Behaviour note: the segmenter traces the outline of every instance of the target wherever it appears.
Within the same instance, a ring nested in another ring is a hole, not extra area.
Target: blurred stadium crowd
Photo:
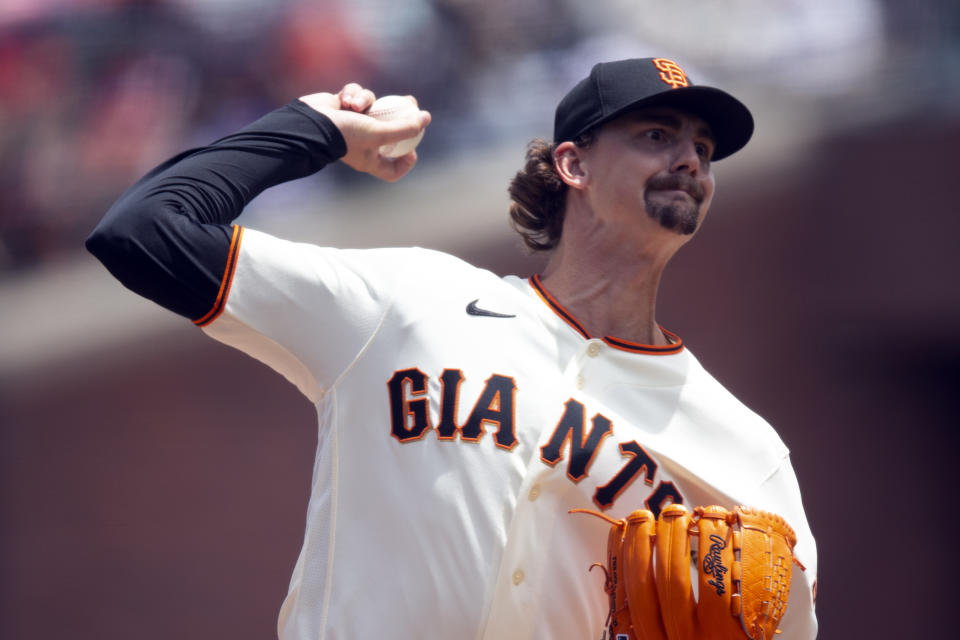
[[[561,0],[508,1],[408,0],[398,3],[381,0],[206,0],[5,0],[0,10],[0,183],[4,195],[0,210],[0,273],[8,274],[79,250],[78,242],[124,188],[157,162],[188,146],[205,144],[305,92],[336,89],[353,79],[384,93],[411,93],[438,115],[477,109],[471,97],[482,87],[482,77],[508,58],[516,71],[527,54],[544,60],[586,37],[586,24],[574,19]],[[466,128],[434,127],[426,144],[436,149],[449,148],[453,136],[487,140],[494,134],[481,117]],[[552,82],[539,73],[539,82]]]
[[[698,0],[612,0],[598,4],[568,0],[110,0],[2,0],[0,10],[0,278],[77,253],[86,234],[122,190],[157,162],[187,147],[206,144],[301,94],[337,88],[354,79],[381,93],[414,94],[435,117],[421,150],[424,162],[442,162],[450,150],[475,149],[510,136],[549,135],[553,104],[597,59],[682,52],[684,63],[750,82],[804,101],[827,93],[855,95],[884,69],[902,68],[893,83],[901,95],[943,95],[944,75],[957,69],[940,51],[956,57],[959,5],[941,0],[902,3],[896,0],[846,0],[842,4],[808,0],[705,3]],[[336,168],[302,189],[350,187],[350,174]],[[868,108],[832,109],[833,113],[861,114],[876,109],[875,88],[860,96]],[[916,90],[917,69],[927,70],[930,80]]]

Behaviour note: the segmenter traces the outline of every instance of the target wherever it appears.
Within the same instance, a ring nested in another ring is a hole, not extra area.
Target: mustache
[[[696,202],[701,203],[705,196],[703,188],[694,178],[684,174],[671,174],[673,175],[657,176],[651,177],[647,183],[648,190],[680,190],[686,192],[693,197]]]

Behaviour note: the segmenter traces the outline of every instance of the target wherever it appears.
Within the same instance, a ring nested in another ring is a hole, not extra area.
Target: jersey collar
[[[660,328],[673,343],[665,346],[648,345],[625,340],[610,336],[605,336],[601,338],[603,342],[614,348],[630,352],[651,355],[670,355],[680,353],[684,348],[682,339],[677,335],[661,327]],[[578,320],[545,289],[538,273],[527,279],[531,286],[538,295],[556,314],[585,339],[593,338]]]

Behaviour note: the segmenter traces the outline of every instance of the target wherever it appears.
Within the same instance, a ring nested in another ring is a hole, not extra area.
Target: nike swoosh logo
[[[512,318],[517,317],[513,314],[505,314],[481,308],[476,305],[479,299],[475,299],[466,305],[466,310],[467,314],[477,316],[483,316],[501,318]]]

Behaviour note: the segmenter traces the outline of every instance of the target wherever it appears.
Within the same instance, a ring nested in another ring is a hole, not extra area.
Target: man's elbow
[[[136,244],[132,239],[130,225],[123,223],[123,218],[108,217],[99,223],[85,240],[85,248],[111,271],[114,266],[127,260]]]
[[[85,242],[86,249],[103,264],[110,273],[128,287],[142,295],[139,284],[157,270],[158,247],[162,246],[162,225],[155,212],[140,204],[117,206],[111,209],[89,235]]]

